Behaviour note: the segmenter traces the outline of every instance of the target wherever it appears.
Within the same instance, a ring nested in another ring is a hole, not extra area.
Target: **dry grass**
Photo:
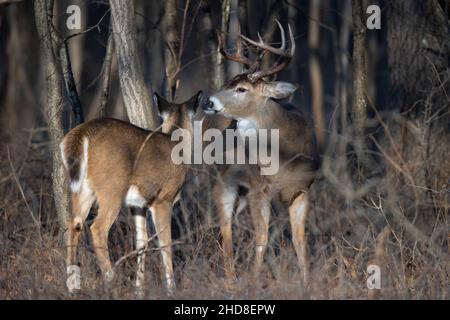
[[[218,228],[208,201],[201,201],[193,188],[190,194],[188,222],[176,207],[174,218],[174,262],[177,285],[173,298],[190,299],[234,298],[239,299],[356,299],[379,298],[410,299],[449,299],[449,196],[448,185],[429,191],[405,163],[398,162],[391,142],[399,141],[396,134],[392,132],[392,140],[387,139],[376,148],[376,159],[367,173],[359,173],[352,169],[351,150],[345,148],[344,158],[338,149],[343,136],[336,136],[334,147],[326,150],[321,175],[312,186],[313,205],[308,222],[308,234],[311,271],[311,280],[307,287],[301,287],[295,253],[291,243],[288,216],[281,210],[275,210],[270,226],[271,234],[263,272],[259,279],[250,273],[254,247],[251,222],[246,211],[235,218],[235,244],[238,281],[232,289],[225,286],[221,264],[221,249]],[[82,273],[82,291],[72,296],[68,294],[65,285],[64,249],[52,202],[48,146],[41,132],[26,137],[22,144],[5,146],[1,153],[0,202],[0,299],[58,299],[62,298],[89,299],[134,299],[133,285],[135,262],[134,256],[126,259],[117,268],[118,278],[108,287],[102,283],[87,230],[81,242],[78,255]],[[133,228],[130,213],[124,210],[110,233],[111,258],[115,261],[133,250]],[[161,259],[155,242],[151,242],[147,258],[146,298],[157,299],[167,298],[161,278]],[[379,265],[382,272],[381,281],[382,289],[375,292],[366,288],[367,267],[370,263]],[[424,160],[414,159],[416,165],[421,168],[430,166]],[[358,183],[354,182],[354,175],[359,175]],[[441,138],[436,143],[443,143]]]

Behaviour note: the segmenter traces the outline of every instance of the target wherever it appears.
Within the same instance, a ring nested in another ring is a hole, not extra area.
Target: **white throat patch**
[[[213,104],[213,109],[218,112],[221,112],[219,111],[223,110],[224,106],[223,105],[220,101],[220,100],[213,96],[209,98],[210,102],[214,103]]]
[[[239,119],[237,122],[237,128],[243,130],[254,129],[258,129],[258,126],[256,120],[253,118],[247,118],[243,119]]]

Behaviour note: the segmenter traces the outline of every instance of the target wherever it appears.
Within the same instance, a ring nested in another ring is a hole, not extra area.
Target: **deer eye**
[[[243,93],[249,90],[245,89],[247,88],[242,87],[238,87],[237,89],[236,87],[236,92],[241,93]]]

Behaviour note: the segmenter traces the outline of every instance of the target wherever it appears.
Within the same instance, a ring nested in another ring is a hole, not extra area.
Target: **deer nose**
[[[205,104],[203,109],[205,113],[210,114],[220,113],[223,111],[224,107],[221,101],[215,96],[211,96],[208,100],[208,103]]]
[[[203,110],[209,112],[207,111],[211,112],[214,111],[214,103],[208,98],[207,97],[202,105]]]

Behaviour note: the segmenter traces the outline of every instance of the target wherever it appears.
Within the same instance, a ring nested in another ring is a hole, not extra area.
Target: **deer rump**
[[[127,206],[144,207],[150,205],[156,197],[163,199],[167,196],[171,196],[181,188],[182,176],[186,174],[186,169],[184,165],[176,165],[167,160],[175,143],[167,139],[167,134],[145,130],[123,121],[112,119],[96,119],[78,126],[68,133],[60,145],[64,167],[67,171],[70,184],[70,188],[73,193],[80,193],[93,192],[95,196],[108,194],[116,196],[119,194]],[[136,196],[136,188],[138,192],[139,197]]]

